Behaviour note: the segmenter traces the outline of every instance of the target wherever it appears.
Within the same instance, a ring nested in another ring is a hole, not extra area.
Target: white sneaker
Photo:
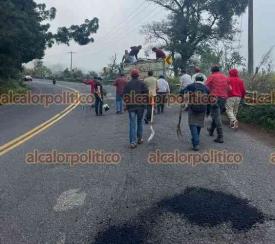
[[[234,123],[234,127],[232,128],[237,129],[239,128],[239,123],[236,119],[236,121],[234,121],[233,125]]]

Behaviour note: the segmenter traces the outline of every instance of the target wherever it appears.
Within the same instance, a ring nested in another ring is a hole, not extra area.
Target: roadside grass
[[[266,130],[271,132],[275,132],[275,106],[273,105],[265,105],[249,106],[245,105],[241,107],[239,114],[239,120],[244,123],[256,125]]]
[[[28,85],[21,81],[12,80],[6,81],[4,82],[0,80],[0,96],[4,94],[8,94],[9,92],[13,92],[15,94],[22,94],[26,93],[29,89]],[[0,101],[0,105],[2,105],[1,103],[1,99]]]

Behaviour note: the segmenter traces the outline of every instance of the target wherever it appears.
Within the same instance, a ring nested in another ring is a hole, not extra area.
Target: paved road
[[[185,165],[150,165],[147,160],[150,153],[159,149],[163,152],[172,152],[177,149],[184,153],[190,152],[189,133],[184,116],[183,138],[180,142],[175,135],[175,129],[177,122],[177,108],[167,109],[166,114],[156,117],[155,129],[157,133],[153,143],[143,145],[133,152],[128,149],[128,141],[127,114],[116,116],[113,105],[110,112],[103,117],[96,117],[88,109],[84,109],[80,106],[52,127],[0,158],[0,243],[106,243],[130,244],[143,243],[259,243],[275,243],[275,211],[275,168],[269,162],[269,157],[275,149],[241,131],[234,133],[226,129],[226,143],[222,145],[215,145],[204,130],[202,137],[202,151],[221,150],[243,154],[245,160],[238,166],[200,165],[196,167]],[[25,163],[25,155],[37,149],[41,152],[49,152],[54,149],[60,152],[84,152],[89,149],[102,150],[106,152],[120,153],[122,157],[121,163],[117,165],[80,165],[72,167],[64,165],[29,165]],[[0,127],[1,143],[11,139],[39,124],[65,108],[59,105],[48,108],[28,107],[0,107]],[[59,93],[61,88],[54,88],[48,83],[35,82],[32,88]],[[85,92],[90,90],[85,85],[58,83]],[[145,137],[149,137],[150,129],[145,126]],[[111,88],[107,89],[112,97]]]

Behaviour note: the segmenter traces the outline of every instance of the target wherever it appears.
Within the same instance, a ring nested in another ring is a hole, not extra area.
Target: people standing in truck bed
[[[154,47],[152,50],[156,55],[156,60],[162,59],[166,59],[166,55],[163,50],[162,50],[158,48]]]
[[[142,48],[142,46],[140,45],[138,46],[134,46],[130,48],[131,50],[129,54],[130,60],[131,58],[131,63],[136,63],[134,62],[138,61],[138,55],[140,51]]]

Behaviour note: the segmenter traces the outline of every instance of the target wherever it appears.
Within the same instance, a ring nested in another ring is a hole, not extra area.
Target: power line
[[[147,5],[149,4],[145,1],[144,1],[139,5],[138,6],[138,7],[133,10],[125,19],[118,24],[112,28],[111,27],[111,31],[109,32],[104,36],[101,38],[108,39],[109,36],[117,32],[124,23],[128,23],[132,20],[143,11],[144,11],[143,5],[147,4]]]
[[[131,31],[125,31],[124,29],[123,35],[117,35],[117,36],[113,38],[109,38],[104,41],[106,42],[99,43],[104,46],[99,49],[94,51],[94,50],[90,52],[86,52],[85,54],[90,53],[88,54],[94,55],[99,53],[103,51],[107,45],[112,44],[110,43],[114,43],[117,41],[125,40],[129,35],[129,33],[134,33],[134,32],[139,30],[143,24],[144,25],[149,19],[151,19],[152,16],[158,12],[159,12],[159,9],[155,9],[154,11],[150,11],[151,13],[145,18],[143,18],[143,22],[142,22],[138,25],[137,25],[130,30]],[[116,34],[120,34],[121,29],[118,33],[117,31]],[[129,25],[129,22],[128,23]]]

